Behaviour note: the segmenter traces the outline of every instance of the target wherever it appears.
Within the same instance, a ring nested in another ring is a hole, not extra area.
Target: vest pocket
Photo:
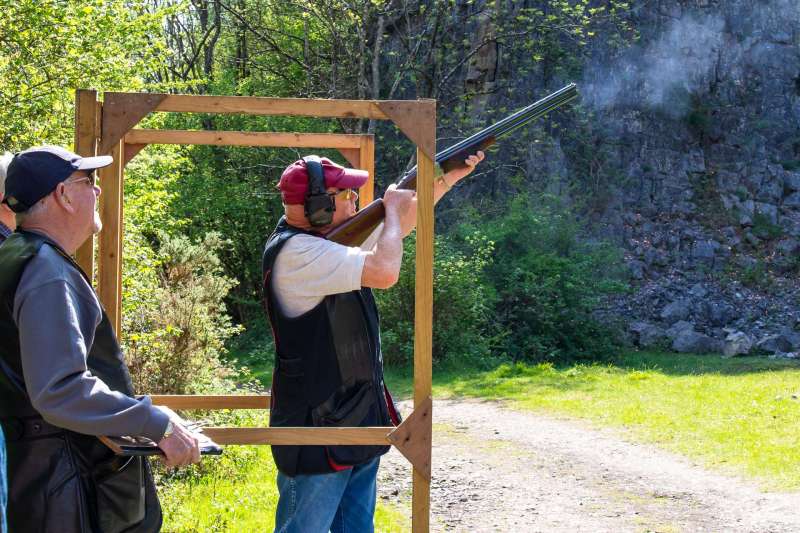
[[[355,385],[351,383],[340,386],[325,402],[312,410],[312,417],[315,427],[333,426],[345,427],[350,426],[359,426],[366,418],[374,404],[374,395],[370,394],[372,382],[363,382]]]
[[[368,381],[355,383],[351,381],[341,386],[324,402],[312,410],[312,419],[315,427],[364,427],[382,425],[379,407],[376,403],[376,396],[374,392],[374,384]],[[387,452],[390,447],[386,446],[363,445],[365,446],[329,446],[325,447],[330,461],[339,466],[347,466],[361,464]]]
[[[9,477],[8,522],[9,531],[15,532],[84,531],[88,527],[88,523],[80,476],[73,463],[63,437],[56,436],[27,440],[12,441],[7,443]]]
[[[115,457],[97,467],[93,476],[97,501],[98,524],[104,533],[112,533],[124,531],[144,520],[145,516],[145,473],[142,463],[143,459],[139,457]]]

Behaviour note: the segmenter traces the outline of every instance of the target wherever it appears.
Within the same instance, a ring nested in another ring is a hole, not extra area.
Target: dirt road
[[[800,493],[762,492],[755,483],[709,471],[685,459],[650,446],[628,442],[617,432],[592,429],[580,422],[554,419],[508,409],[496,402],[469,400],[437,400],[434,405],[434,436],[431,529],[435,531],[504,532],[762,532],[777,533],[800,532]],[[394,448],[382,461],[379,485],[379,499],[410,508],[411,478],[407,461]],[[401,408],[408,413],[409,404]]]

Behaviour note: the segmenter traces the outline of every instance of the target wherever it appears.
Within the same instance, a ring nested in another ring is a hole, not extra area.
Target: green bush
[[[619,274],[620,258],[618,251],[603,243],[586,244],[581,241],[577,222],[551,201],[536,203],[524,197],[517,197],[506,214],[487,224],[487,234],[496,246],[495,261],[487,268],[488,278],[497,295],[493,316],[501,331],[496,348],[516,360],[536,361],[541,360],[598,358],[610,355],[617,346],[617,334],[614,328],[596,319],[593,314],[604,296],[623,290]]]
[[[753,226],[752,231],[754,235],[760,239],[767,240],[773,240],[782,236],[783,232],[782,228],[778,225],[774,224],[768,216],[761,213],[755,213],[753,217]]]
[[[504,356],[515,360],[596,359],[610,355],[618,346],[617,329],[594,318],[603,297],[623,290],[619,252],[604,243],[585,244],[580,239],[578,222],[550,203],[536,205],[527,198],[518,197],[505,215],[460,226],[449,236],[437,236],[434,269],[434,295],[433,354],[434,362],[478,364]],[[384,356],[387,364],[409,364],[413,358],[414,280],[415,240],[413,235],[404,242],[404,262],[397,285],[386,291],[375,291],[383,322],[381,326]]]
[[[235,282],[221,275],[221,268],[218,253],[226,244],[218,234],[210,233],[200,242],[192,242],[184,236],[164,236],[156,254],[144,246],[130,247],[140,252],[139,256],[128,255],[128,264],[139,272],[129,277],[124,303],[124,336],[129,367],[137,390],[150,393],[186,394],[229,388],[233,370],[222,362],[226,341],[240,331],[240,327],[233,325],[224,305],[223,300]]]
[[[435,362],[456,359],[477,362],[490,354],[492,290],[485,282],[483,272],[491,260],[493,244],[478,233],[471,233],[464,241],[462,250],[445,237],[437,236],[435,241],[434,286],[433,358]],[[415,249],[416,243],[415,233],[404,241],[404,251],[403,264],[398,283],[387,291],[374,291],[381,315],[381,330],[383,354],[387,365],[408,364],[413,360],[414,344]]]
[[[751,289],[763,292],[770,292],[774,285],[775,280],[766,263],[763,259],[758,259],[754,264],[742,267],[741,269],[731,269],[733,279],[737,279],[745,286]]]

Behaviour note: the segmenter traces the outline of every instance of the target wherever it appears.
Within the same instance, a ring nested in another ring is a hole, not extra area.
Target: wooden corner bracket
[[[135,126],[146,116],[157,108],[160,103],[166,98],[167,94],[151,93],[127,93],[105,92],[103,101],[101,137],[97,154],[108,154],[115,145]]]
[[[435,130],[436,120],[436,101],[431,99],[412,101],[384,100],[376,102],[382,112],[394,122],[398,128],[430,158],[435,160],[436,148]]]
[[[393,431],[386,437],[409,461],[417,471],[421,475],[427,480],[431,480],[432,413],[432,412],[432,399],[430,396],[418,407]]]

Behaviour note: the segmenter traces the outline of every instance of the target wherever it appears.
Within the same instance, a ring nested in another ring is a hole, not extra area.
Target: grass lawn
[[[743,474],[760,481],[765,488],[800,490],[800,362],[751,357],[727,359],[715,356],[644,353],[631,353],[620,357],[614,364],[569,366],[505,364],[491,371],[442,370],[434,372],[434,393],[437,397],[460,396],[506,399],[516,408],[586,419],[599,426],[626,428],[631,438],[654,443],[700,461],[707,465]],[[387,381],[401,394],[411,391],[408,369],[390,372]]]

